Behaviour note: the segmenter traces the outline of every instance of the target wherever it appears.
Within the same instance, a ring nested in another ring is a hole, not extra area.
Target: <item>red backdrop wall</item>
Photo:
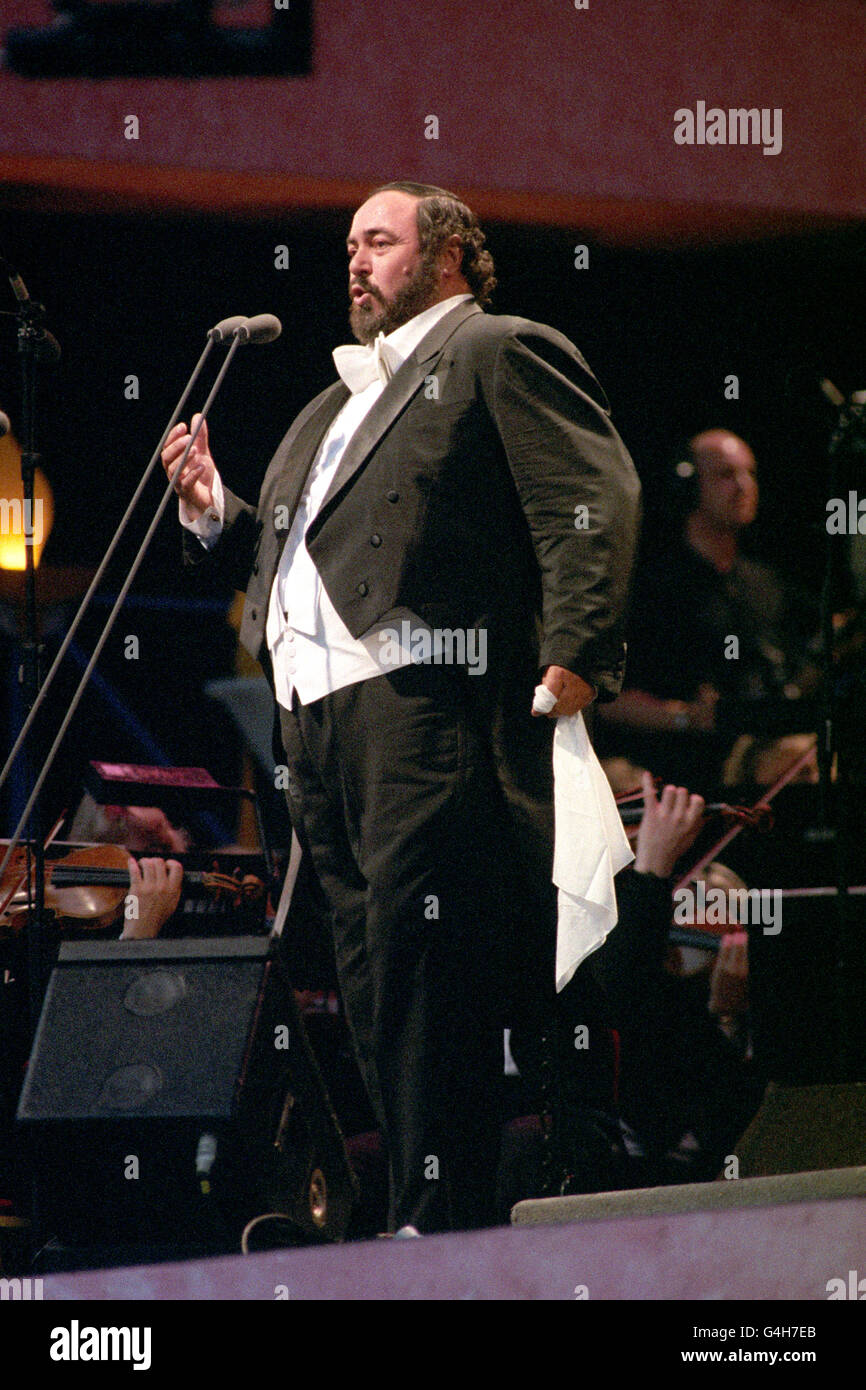
[[[374,181],[397,176],[422,178],[473,193],[480,212],[518,220],[584,223],[602,235],[633,240],[712,232],[715,236],[866,215],[866,7],[861,0],[664,0],[589,0],[589,9],[576,10],[572,0],[441,0],[429,4],[315,0],[314,73],[301,78],[181,80],[31,81],[0,71],[0,171],[7,201],[44,189],[52,199],[221,207],[243,213],[287,205],[349,205]],[[782,108],[783,150],[768,157],[759,147],[679,146],[673,142],[674,112],[702,100],[709,105]],[[46,23],[52,15],[46,0],[5,0],[0,27]],[[124,139],[124,116],[139,116],[140,139]],[[439,140],[424,139],[425,116],[439,117]]]

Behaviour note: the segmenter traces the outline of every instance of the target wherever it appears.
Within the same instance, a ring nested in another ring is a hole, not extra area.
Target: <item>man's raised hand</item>
[[[191,449],[180,479],[175,477],[179,462],[190,440],[191,430],[181,421],[169,432],[161,457],[167,475],[174,480],[176,490],[181,497],[192,520],[201,515],[212,505],[213,496],[212,491],[215,466],[209,450],[207,421],[203,421]],[[195,427],[200,416],[193,415],[191,428]]]

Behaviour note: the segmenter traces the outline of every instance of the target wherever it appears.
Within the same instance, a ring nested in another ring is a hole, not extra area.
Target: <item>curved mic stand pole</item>
[[[161,518],[175,490],[174,483],[170,480],[164,494],[108,617],[62,722],[0,865],[0,879],[4,874],[24,828],[32,812],[68,728],[72,720],[121,607],[143,560]],[[237,347],[250,338],[239,336],[249,321],[244,319],[241,328],[235,330],[230,348],[203,407],[200,417],[176,471],[176,476],[180,476],[196,437],[218,392]],[[43,879],[37,875],[36,885],[37,905],[44,890]],[[37,969],[38,979],[31,983],[31,996],[40,988],[42,971]],[[41,1004],[41,993],[36,1017],[33,1023],[35,1029]]]
[[[222,321],[208,332],[206,345],[169,420],[99,566],[81,602],[80,606],[22,727],[9,753],[0,775],[0,789],[4,785],[20,750],[31,729],[39,708],[45,699],[59,667],[102,579],[112,556],[131,518],[132,514],[157,463],[169,432],[180,417],[192,390],[215,343],[225,342],[231,333],[247,320],[243,316],[237,316]]]
[[[36,542],[35,475],[39,457],[37,450],[37,400],[38,364],[56,360],[60,348],[44,327],[45,308],[28,297],[25,289],[17,313],[18,350],[22,369],[22,431],[21,464],[23,505],[22,527],[25,551],[25,628],[23,642],[22,684],[25,709],[31,712],[36,708],[39,696],[41,647],[39,638],[34,547]],[[44,910],[44,847],[42,843],[40,806],[37,797],[31,797],[27,811],[19,824],[19,832],[30,815],[30,840],[27,845],[25,867],[29,883],[35,882],[35,892],[28,900],[28,941],[27,948],[29,1009],[32,1025],[35,1029],[41,1006],[46,966],[42,922]]]

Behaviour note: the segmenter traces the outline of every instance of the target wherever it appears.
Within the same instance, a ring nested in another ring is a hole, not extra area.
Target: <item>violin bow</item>
[[[745,825],[758,823],[765,815],[761,808],[767,806],[781,789],[790,782],[815,753],[814,745],[811,745],[791,763],[765,793],[761,795],[745,816],[727,830],[717,842],[697,860],[685,875],[681,877],[675,886],[674,892],[685,886],[706,868],[708,864],[714,860],[725,846],[738,835]]]

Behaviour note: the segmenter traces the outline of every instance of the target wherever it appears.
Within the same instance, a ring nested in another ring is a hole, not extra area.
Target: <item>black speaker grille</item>
[[[262,960],[188,960],[153,963],[136,962],[61,966],[52,976],[19,1107],[20,1120],[110,1118],[123,1114],[159,1117],[206,1116],[230,1118],[264,972]]]

